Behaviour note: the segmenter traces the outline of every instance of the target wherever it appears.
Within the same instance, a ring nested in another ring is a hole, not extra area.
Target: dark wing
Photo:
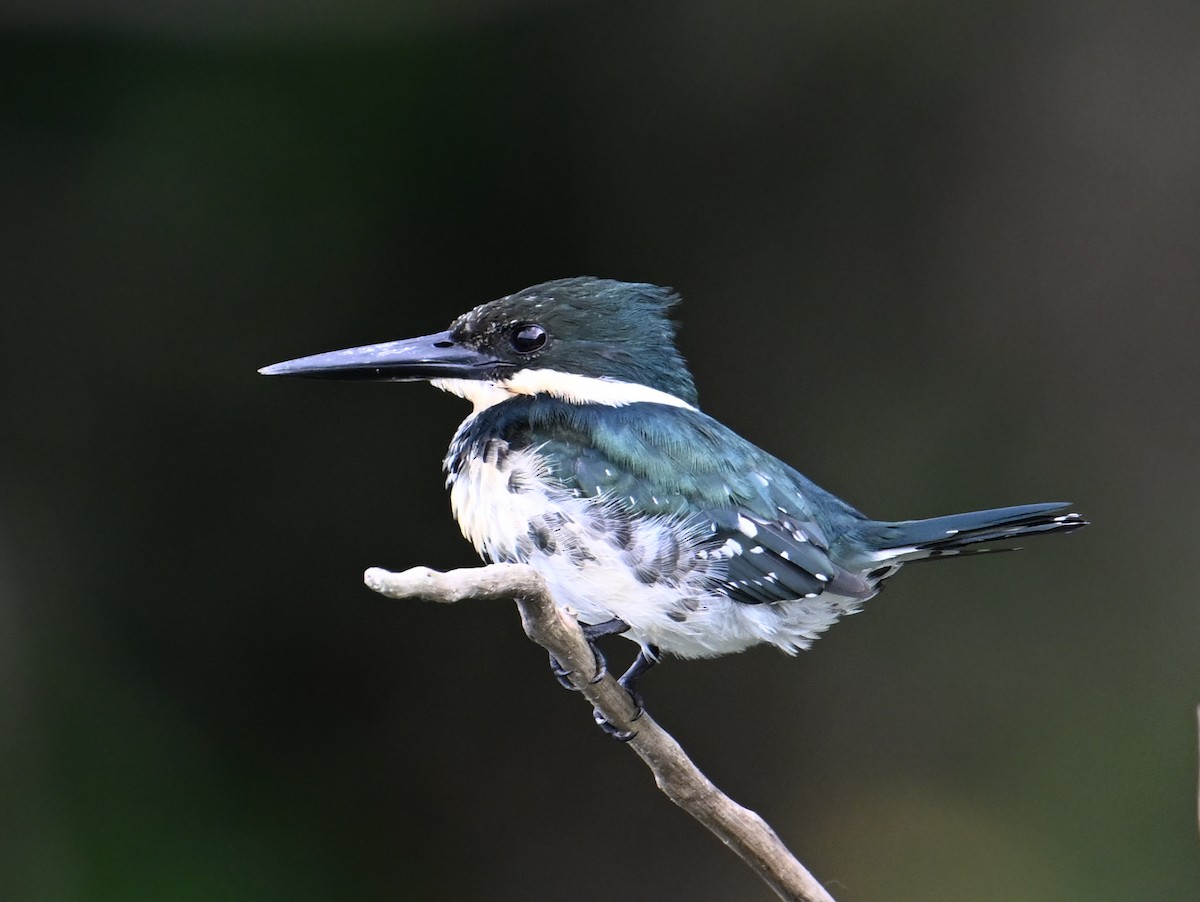
[[[814,522],[803,522],[784,515],[774,521],[766,521],[739,511],[733,517],[723,516],[724,523],[719,525],[710,548],[702,549],[698,554],[725,561],[724,589],[731,599],[750,604],[768,603],[818,596],[843,571],[830,559],[828,544],[820,528]]]
[[[701,538],[695,547],[696,557],[724,563],[722,589],[733,599],[750,605],[812,597],[832,586],[839,594],[866,595],[866,583],[839,567],[830,557],[830,534],[837,535],[840,525],[863,519],[857,511],[713,419],[697,411],[655,404],[635,404],[620,408],[572,405],[541,399],[521,411],[521,427],[511,440],[537,448],[553,479],[575,494],[605,498],[631,517],[672,516],[687,522]]]

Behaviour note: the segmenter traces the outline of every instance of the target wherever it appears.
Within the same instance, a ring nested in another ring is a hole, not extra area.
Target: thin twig
[[[628,744],[650,768],[661,791],[709,829],[744,860],[748,866],[782,898],[794,902],[834,902],[830,895],[790,852],[762,817],[730,800],[691,761],[676,741],[645,712],[638,718],[630,697],[610,674],[592,683],[596,676],[594,656],[577,622],[556,606],[543,579],[532,568],[521,565],[493,565],[441,573],[421,566],[397,574],[376,567],[365,571],[365,583],[375,591],[396,599],[418,598],[447,604],[465,600],[515,600],[527,635],[552,654],[571,673],[569,678],[582,694],[616,729],[635,733]]]

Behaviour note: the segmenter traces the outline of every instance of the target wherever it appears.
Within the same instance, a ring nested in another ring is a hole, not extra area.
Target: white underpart
[[[603,524],[617,513],[614,499],[578,497],[548,478],[545,464],[533,449],[493,455],[491,462],[475,456],[465,460],[449,479],[453,512],[465,536],[489,561],[526,561],[544,576],[557,603],[585,623],[601,623],[616,616],[631,626],[627,638],[680,657],[707,657],[740,651],[760,643],[770,643],[791,654],[805,647],[840,617],[858,610],[865,599],[841,597],[827,592],[814,597],[776,603],[751,605],[732,601],[716,590],[724,575],[723,558],[745,552],[741,543],[731,539],[717,549],[701,549],[706,533],[666,518],[645,517],[637,519],[631,540],[622,548]],[[649,556],[682,535],[689,548],[684,557],[696,565],[678,581],[662,579],[648,582],[638,578],[633,560]],[[530,539],[529,525],[538,522],[549,523],[554,552],[542,550]],[[587,552],[573,555],[566,550],[573,547]],[[513,492],[510,480],[521,488]]]
[[[484,381],[464,379],[435,379],[430,382],[435,387],[467,399],[473,403],[475,413],[516,396],[544,394],[572,403],[587,403],[618,407],[638,403],[655,403],[692,410],[696,408],[679,398],[666,392],[640,384],[605,378],[566,373],[550,369],[521,370],[505,380]]]

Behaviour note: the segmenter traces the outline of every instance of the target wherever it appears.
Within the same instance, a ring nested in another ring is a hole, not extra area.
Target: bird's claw
[[[563,666],[551,652],[549,656],[550,666],[552,673],[561,686],[571,691],[580,691],[570,680],[570,676],[574,671]],[[589,679],[589,683],[594,684],[602,680],[608,673],[607,663],[605,658],[594,641],[589,640],[589,646],[594,658],[594,676]]]
[[[589,683],[594,684],[599,683],[608,673],[607,662],[605,657],[598,647],[595,642],[589,642],[589,646],[593,654],[594,658],[595,672]]]
[[[593,719],[603,732],[620,742],[629,742],[637,735],[637,731],[627,730],[621,730],[609,721],[598,708],[593,710]],[[642,714],[640,708],[632,719],[635,720]]]
[[[597,624],[581,624],[581,629],[594,658],[594,674],[587,681],[593,685],[600,682],[609,673],[605,657],[596,642],[604,636],[622,633],[629,629],[628,623],[616,618]],[[617,682],[628,695],[634,711],[629,719],[636,722],[644,713],[644,699],[635,684],[658,659],[658,648],[648,647],[639,653],[638,658]],[[637,735],[636,731],[619,729],[607,719],[599,709],[593,709],[593,720],[605,733],[622,742],[628,742]],[[563,666],[552,653],[550,659],[551,670],[556,679],[563,687],[573,691],[580,690],[569,678],[577,672]]]
[[[553,675],[559,684],[564,688],[571,691],[580,691],[569,679],[571,673],[574,673],[570,669],[563,667],[556,657],[551,653],[549,656],[550,667]]]
[[[619,678],[618,683],[628,694],[635,710],[631,720],[636,720],[641,717],[644,712],[644,699],[638,687],[641,679],[659,660],[659,651],[657,647],[649,646],[639,652],[638,656],[626,672]]]
[[[618,680],[618,684],[625,690],[635,711],[629,718],[630,722],[635,722],[641,718],[645,712],[644,700],[642,695],[635,685],[638,678],[644,673],[646,667],[633,668]],[[637,731],[627,730],[621,730],[607,720],[599,709],[593,709],[593,717],[596,723],[605,733],[622,742],[627,742],[637,735]]]
[[[605,636],[622,633],[629,629],[628,625],[617,617],[597,624],[580,624],[581,630],[592,652],[594,659],[594,675],[589,679],[589,683],[594,684],[602,680],[608,673],[606,659],[598,647],[597,640]],[[574,671],[565,668],[552,653],[550,659],[551,671],[561,686],[572,691],[577,691],[577,687],[568,679]]]
[[[629,696],[635,710],[630,719],[634,721],[638,720],[644,713],[644,699],[641,693],[635,688],[626,684],[623,678],[617,682],[626,692]]]

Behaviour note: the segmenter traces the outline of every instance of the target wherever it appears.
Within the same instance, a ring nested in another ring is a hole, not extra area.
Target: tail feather
[[[1008,549],[979,545],[1053,532],[1067,532],[1089,524],[1079,513],[1059,513],[1071,505],[1062,501],[977,511],[921,520],[886,522],[874,521],[869,523],[864,531],[864,538],[872,550],[873,560],[899,562]]]

